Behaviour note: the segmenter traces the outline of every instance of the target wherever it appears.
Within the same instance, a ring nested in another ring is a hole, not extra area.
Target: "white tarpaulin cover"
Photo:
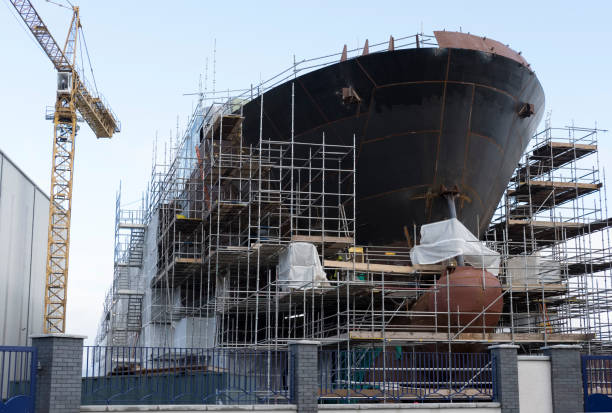
[[[543,258],[537,252],[527,256],[519,256],[508,259],[506,265],[506,276],[507,282],[516,285],[530,285],[544,283],[556,283],[561,281],[561,271],[559,263],[552,260]]]
[[[498,253],[488,248],[482,243],[456,218],[450,219],[429,224],[422,225],[421,232],[420,245],[415,246],[410,252],[412,263],[417,264],[434,264],[455,257],[462,254],[465,262],[475,267],[484,268],[494,275],[498,275],[500,259]]]
[[[285,251],[279,256],[279,265],[278,278],[281,286],[290,288],[299,289],[318,287],[326,283],[327,279],[322,267],[316,247],[312,244],[304,242],[295,242],[289,244]]]

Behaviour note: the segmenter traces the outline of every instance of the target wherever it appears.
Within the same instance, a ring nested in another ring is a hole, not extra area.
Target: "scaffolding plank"
[[[131,223],[123,222],[119,222],[118,225],[119,228],[134,229],[146,229],[146,225],[145,224]]]
[[[519,182],[515,188],[507,192],[508,197],[512,197],[518,202],[511,206],[507,215],[517,217],[528,217],[538,212],[542,212],[570,201],[577,199],[582,196],[590,194],[599,190],[603,184],[599,182],[593,183],[567,182],[531,180]]]
[[[224,115],[215,117],[213,124],[207,131],[205,139],[214,139],[216,142],[218,139],[225,140],[231,137],[235,134],[235,129],[241,125],[245,117],[239,115],[229,114]],[[218,130],[221,128],[221,131]]]
[[[503,240],[503,231],[507,229],[508,245],[509,253],[514,254],[526,252],[541,248],[586,234],[601,230],[610,226],[611,219],[610,218],[589,222],[571,222],[548,221],[526,219],[510,219],[498,222],[491,227],[491,230],[495,231],[497,240]],[[532,245],[532,237],[536,240],[535,245]]]
[[[185,217],[179,214],[177,214],[175,222],[177,230],[182,231],[192,231],[196,229],[202,222],[202,218],[195,218]]]
[[[140,290],[126,289],[120,289],[115,293],[118,295],[128,295],[143,296],[144,294],[144,292]]]
[[[349,246],[354,245],[354,237],[331,236],[325,235],[326,236],[316,235],[294,235],[290,238],[292,242],[308,242],[313,244],[324,245],[326,255],[331,253],[332,254]]]
[[[541,293],[551,293],[565,292],[568,288],[567,284],[558,283],[553,284],[520,284],[504,285],[503,287],[504,291],[508,290],[512,290],[512,293],[524,293],[528,292]]]
[[[594,334],[550,333],[546,334],[542,333],[462,333],[452,340],[454,342],[504,342],[527,343],[545,342],[566,343],[578,343],[592,340],[595,336]],[[436,332],[411,332],[389,331],[384,333],[381,331],[351,331],[347,337],[351,340],[374,341],[379,341],[384,339],[391,342],[395,341],[418,342],[448,342],[449,338],[448,333]],[[346,334],[342,335],[346,338]]]
[[[531,187],[531,194],[533,198],[534,192],[538,195],[541,190],[575,190],[576,192],[593,191],[598,189],[603,185],[600,183],[592,183],[570,182],[552,181],[531,180],[519,182],[516,189],[508,191],[508,196],[525,195],[529,195],[529,187]]]
[[[328,260],[324,260],[324,268],[353,270],[354,269],[361,272],[374,272],[398,274],[412,274],[416,272],[426,272],[441,273],[445,268],[445,266],[439,265],[392,265],[384,264],[364,263],[340,261]]]
[[[565,151],[569,150],[574,151],[574,150],[578,153],[592,153],[597,151],[597,145],[589,144],[580,144],[569,142],[551,141],[547,141],[545,144],[540,146],[532,151],[532,156],[536,156],[540,157],[549,156],[557,157]],[[573,159],[577,159],[575,156]]]
[[[295,235],[291,237],[293,242],[302,242],[321,243],[325,242],[326,243],[336,243],[348,245],[352,245],[354,242],[354,238],[350,237],[327,236],[314,235],[316,236],[308,235]]]
[[[594,273],[606,270],[612,268],[612,260],[607,262],[585,262],[573,263],[568,265],[568,275],[578,275]]]
[[[587,144],[578,144],[566,142],[561,142],[548,141],[533,150],[529,157],[529,163],[520,167],[513,178],[513,180],[519,179],[523,179],[528,176],[533,177],[544,175],[555,169],[561,168],[571,162],[597,151],[597,145]]]
[[[202,258],[186,258],[175,258],[164,268],[160,270],[156,276],[151,279],[150,285],[154,287],[158,285],[167,277],[172,287],[179,285],[186,280],[194,278],[194,275],[200,271],[202,266],[204,263]]]

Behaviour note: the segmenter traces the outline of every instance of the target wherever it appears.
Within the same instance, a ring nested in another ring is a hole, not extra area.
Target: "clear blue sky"
[[[612,66],[612,1],[540,1],[536,2],[458,1],[413,2],[409,1],[243,1],[221,2],[187,1],[101,1],[80,0],[82,21],[99,88],[121,120],[124,130],[114,139],[97,141],[85,124],[77,136],[67,330],[94,339],[104,295],[112,279],[115,193],[122,179],[124,200],[138,200],[149,178],[153,143],[156,131],[163,140],[176,128],[177,116],[182,129],[196,99],[181,94],[196,91],[207,56],[212,70],[213,40],[217,39],[216,89],[247,87],[288,67],[293,60],[338,52],[346,42],[350,48],[362,45],[367,37],[372,43],[415,33],[422,28],[426,34],[438,29],[457,30],[494,38],[522,52],[540,79],[546,94],[546,110],[552,110],[553,125],[563,126],[574,121],[576,125],[612,128],[609,103],[612,96],[610,73]],[[44,107],[54,102],[56,76],[50,62],[12,12],[8,0],[0,0],[0,34],[2,53],[0,68],[0,117],[2,128],[0,146],[45,192],[49,188],[52,130],[50,122],[44,120]],[[64,42],[71,12],[40,0],[32,0],[58,42]],[[612,146],[609,133],[601,141],[601,165],[612,169]]]

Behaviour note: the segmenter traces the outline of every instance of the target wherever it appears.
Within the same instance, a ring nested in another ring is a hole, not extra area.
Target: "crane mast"
[[[75,145],[77,130],[77,110],[92,129],[98,138],[111,138],[115,132],[120,132],[119,123],[110,108],[99,95],[91,93],[79,75],[75,66],[80,25],[79,7],[72,7],[73,15],[64,47],[60,48],[29,0],[10,0],[13,5],[57,70],[57,91],[53,121],[53,147],[47,252],[44,327],[44,333],[65,333],[71,214]]]

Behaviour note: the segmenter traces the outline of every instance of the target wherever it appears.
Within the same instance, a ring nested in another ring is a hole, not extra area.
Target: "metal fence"
[[[159,347],[115,347],[85,346],[83,357],[82,405],[180,404],[291,404],[291,393],[294,374],[299,375],[299,371],[293,371],[289,350],[171,348]],[[494,363],[489,353],[418,353],[400,347],[341,350],[319,350],[319,403],[447,401],[488,401],[494,399]]]
[[[35,348],[31,347],[16,347],[0,346],[0,412],[21,411],[34,411],[34,406],[36,386],[37,352]]]
[[[582,355],[582,362],[583,390],[585,412],[608,411],[612,411],[612,356],[592,355]]]
[[[290,387],[289,355],[287,350],[217,349],[144,347],[119,347],[85,346],[83,356],[82,405],[187,404],[289,404]]]
[[[454,401],[491,401],[494,397],[494,364],[489,353],[426,353],[410,352],[401,347],[354,349],[347,351],[321,351],[319,358],[319,377],[320,387],[319,402],[324,403],[366,402],[370,401],[383,402]]]

